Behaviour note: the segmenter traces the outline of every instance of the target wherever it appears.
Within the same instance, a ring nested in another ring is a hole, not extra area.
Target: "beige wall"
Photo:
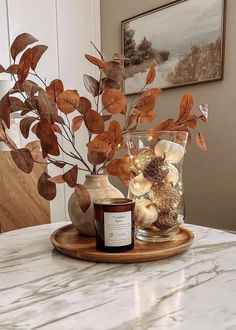
[[[157,109],[158,121],[169,116],[174,116],[178,108],[179,99],[185,91],[190,91],[194,96],[195,104],[208,103],[210,111],[210,120],[207,126],[202,125],[202,130],[206,137],[209,151],[205,153],[197,149],[194,145],[188,146],[185,167],[185,196],[188,222],[198,224],[214,227],[236,230],[236,40],[235,36],[236,26],[236,0],[227,0],[227,7],[225,58],[224,80],[222,81],[196,85],[164,91],[158,103]],[[132,16],[136,15],[164,4],[170,2],[165,0],[101,0],[101,20],[102,50],[108,57],[121,49],[120,26],[121,21]]]

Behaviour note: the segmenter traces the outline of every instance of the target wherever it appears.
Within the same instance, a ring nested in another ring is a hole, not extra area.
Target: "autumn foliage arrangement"
[[[98,53],[98,57],[85,54],[86,59],[98,69],[99,80],[85,73],[83,77],[84,86],[90,95],[90,99],[80,95],[77,90],[64,89],[63,82],[59,79],[55,79],[48,84],[37,74],[37,66],[41,57],[47,49],[47,46],[37,44],[32,47],[38,40],[29,34],[23,33],[14,40],[10,49],[13,64],[6,68],[0,65],[0,73],[9,73],[14,81],[14,87],[0,100],[0,141],[6,144],[11,151],[11,156],[18,167],[27,174],[32,171],[35,162],[40,162],[34,155],[35,150],[42,153],[43,162],[47,165],[54,165],[62,169],[63,174],[51,178],[45,169],[38,181],[38,188],[39,194],[48,200],[52,200],[56,195],[56,184],[67,182],[69,187],[74,188],[79,200],[83,201],[87,193],[82,185],[78,183],[78,177],[81,171],[91,174],[99,174],[105,171],[110,175],[117,175],[125,184],[129,184],[130,170],[128,155],[121,158],[114,158],[117,151],[124,148],[123,137],[125,133],[137,130],[140,124],[152,122],[157,116],[154,111],[156,100],[162,91],[158,88],[149,88],[156,76],[156,70],[154,66],[149,69],[143,89],[129,103],[122,91],[122,84],[126,77],[126,73],[123,63],[128,59],[116,53],[111,61],[106,61],[100,51],[94,46]],[[192,114],[193,99],[190,93],[186,93],[181,99],[179,115],[176,120],[169,118],[154,127],[155,130],[162,130],[185,131],[189,132],[189,142],[191,142],[191,136],[190,129],[197,128],[196,143],[201,149],[206,150],[205,138],[198,128],[198,121],[207,122],[208,113],[206,105],[200,105],[200,115]],[[10,126],[10,117],[15,111],[21,115],[20,130],[23,137],[27,139],[31,130],[36,138],[24,147],[19,149],[6,133]],[[85,147],[75,138],[84,124],[88,133],[87,150],[87,158],[83,157],[81,152]],[[68,144],[65,150],[63,141]]]

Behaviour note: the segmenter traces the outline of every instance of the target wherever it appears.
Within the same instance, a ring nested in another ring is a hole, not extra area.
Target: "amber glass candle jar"
[[[94,201],[95,226],[96,234],[96,248],[101,251],[112,252],[117,253],[126,251],[132,249],[134,245],[134,216],[133,218],[135,202],[133,200],[125,198],[105,198]]]

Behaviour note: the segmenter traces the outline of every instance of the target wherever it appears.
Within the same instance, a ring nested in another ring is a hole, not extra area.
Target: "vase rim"
[[[148,133],[150,134],[154,132],[162,133],[173,134],[182,134],[187,136],[185,137],[187,137],[189,133],[185,131],[176,131],[166,130],[150,129],[147,129],[143,130],[139,130],[132,132],[127,132],[123,135],[125,136],[134,135],[147,135]]]
[[[84,177],[89,178],[102,177],[106,177],[109,175],[105,174],[86,174],[86,176]]]

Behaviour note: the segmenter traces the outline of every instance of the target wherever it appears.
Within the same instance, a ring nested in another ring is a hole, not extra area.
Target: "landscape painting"
[[[122,48],[123,54],[130,59],[125,61],[125,66],[127,70],[127,78],[124,85],[125,94],[133,94],[139,92],[143,87],[143,82],[149,68],[154,65],[157,66],[157,75],[151,87],[159,87],[163,89],[168,88],[222,79],[223,75],[223,52],[224,10],[224,0],[181,0],[140,15],[126,20],[122,22]]]

